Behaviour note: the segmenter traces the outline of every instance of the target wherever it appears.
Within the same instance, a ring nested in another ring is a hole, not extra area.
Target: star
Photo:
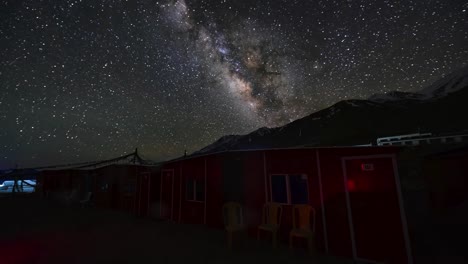
[[[265,0],[243,1],[211,0],[109,1],[74,0],[68,1],[8,1],[0,2],[0,58],[0,168],[27,167],[107,159],[131,152],[137,147],[144,157],[157,161],[165,160],[198,150],[225,135],[245,134],[264,126],[273,127],[281,126],[346,99],[365,99],[374,94],[391,91],[418,91],[444,76],[466,65],[468,61],[467,6],[465,1],[436,2],[406,1],[398,4],[391,1],[281,1]]]

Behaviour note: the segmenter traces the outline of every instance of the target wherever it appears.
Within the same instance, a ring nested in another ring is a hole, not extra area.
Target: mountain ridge
[[[244,135],[234,135],[224,136],[213,143],[193,153],[192,155],[204,154],[226,150],[311,146],[338,146],[370,143],[379,137],[410,133],[420,130],[435,133],[445,133],[468,129],[468,124],[460,114],[468,111],[464,102],[468,100],[468,65],[446,76],[417,92],[407,92],[393,91],[383,94],[374,94],[366,100],[354,99],[340,101],[328,107],[279,127],[269,128],[263,127]]]

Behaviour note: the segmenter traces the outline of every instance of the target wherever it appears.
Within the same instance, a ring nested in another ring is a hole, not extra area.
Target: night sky
[[[163,160],[197,150],[226,134],[244,134],[264,126],[273,127],[282,125],[345,99],[364,99],[373,94],[392,90],[416,91],[468,63],[468,4],[464,1],[385,1],[227,0],[117,1],[13,0],[0,3],[0,169],[17,165],[21,167],[105,159],[129,153],[137,146],[145,158]]]

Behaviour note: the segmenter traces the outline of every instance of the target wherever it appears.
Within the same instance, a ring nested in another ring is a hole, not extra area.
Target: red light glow
[[[348,179],[347,182],[347,187],[348,191],[355,191],[356,189],[356,183],[352,180]]]

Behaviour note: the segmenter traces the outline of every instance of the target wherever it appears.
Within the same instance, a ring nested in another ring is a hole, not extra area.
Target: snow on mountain
[[[346,103],[354,107],[360,107],[360,104],[358,103],[354,100],[349,100],[345,101]]]
[[[391,102],[403,100],[423,100],[427,97],[423,94],[397,91],[392,91],[387,93],[381,94],[375,94],[368,98],[368,100],[381,103],[382,102]]]
[[[370,107],[368,106],[376,107],[380,107],[382,106],[381,103],[373,101],[367,100],[345,100],[347,101],[343,101],[342,100],[343,104],[350,105],[350,106],[359,108],[360,107]]]
[[[271,133],[273,129],[271,128],[266,127],[262,127],[249,134],[250,135],[254,135],[263,136]]]
[[[468,66],[465,67],[445,76],[431,85],[417,92],[410,92],[392,91],[387,93],[381,94],[375,94],[368,98],[368,100],[376,102],[388,102],[404,100],[432,100],[440,98],[457,91],[462,89],[468,86]]]
[[[438,98],[443,97],[449,94],[460,90],[468,86],[468,66],[467,66],[453,73],[446,76],[440,80],[420,91],[420,93],[424,94],[427,99],[434,99]]]
[[[430,131],[441,132],[460,131],[460,129],[468,129],[465,119],[459,113],[466,112],[466,102],[468,94],[468,66],[448,75],[419,92],[407,92],[395,91],[371,96],[368,100],[345,100],[280,127],[272,128],[263,127],[245,135],[234,135],[224,136],[212,144],[191,155],[195,155],[230,150],[266,148],[277,147],[310,146],[330,146],[359,144],[370,141],[381,135],[408,133],[420,128]],[[451,95],[456,92],[455,96]]]

